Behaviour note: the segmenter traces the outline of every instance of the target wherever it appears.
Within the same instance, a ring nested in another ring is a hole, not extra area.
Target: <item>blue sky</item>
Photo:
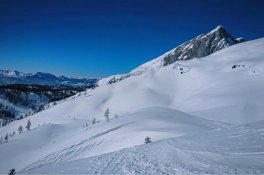
[[[236,37],[243,37],[247,40],[255,39],[263,37],[264,27],[263,18],[264,20],[264,1],[260,0],[142,0],[25,0],[0,0],[0,69],[14,69],[26,72],[35,72],[39,71],[74,77],[104,77],[113,74],[128,72],[139,65],[160,55],[185,41],[190,39],[202,33],[208,32],[220,24],[222,25]]]

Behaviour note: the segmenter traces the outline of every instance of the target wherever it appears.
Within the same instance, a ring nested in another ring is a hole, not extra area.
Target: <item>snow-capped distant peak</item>
[[[64,85],[77,87],[80,86],[87,86],[94,85],[97,81],[97,79],[84,79],[70,78],[63,76],[59,76],[59,77],[49,73],[38,72],[36,73],[25,73],[17,71],[11,70],[0,70],[0,84],[28,84],[47,85],[53,86]]]
[[[225,30],[224,26],[220,25],[219,24],[216,28],[209,32],[209,33],[213,33],[216,32],[220,30]]]
[[[21,72],[16,71],[12,70],[0,70],[0,74],[1,76],[12,77],[16,77],[23,76],[25,75]]]

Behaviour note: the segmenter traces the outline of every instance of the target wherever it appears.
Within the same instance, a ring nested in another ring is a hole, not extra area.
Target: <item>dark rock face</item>
[[[188,41],[177,47],[176,47],[174,51],[166,56],[165,55],[164,62],[164,66],[170,65],[176,61],[181,60],[189,60],[195,58],[199,58],[207,56],[215,52],[234,44],[236,44],[245,41],[241,39],[237,40],[232,36],[232,35],[227,32],[223,26],[219,26],[207,34],[198,35],[200,36]]]

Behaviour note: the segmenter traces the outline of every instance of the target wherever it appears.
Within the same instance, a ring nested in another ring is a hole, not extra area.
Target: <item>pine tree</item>
[[[26,129],[29,130],[30,130],[31,126],[31,124],[30,120],[28,120],[26,125]]]
[[[109,122],[110,121],[109,116],[110,112],[108,108],[107,109],[105,112],[104,116],[106,117],[106,121]]]
[[[18,132],[21,134],[23,131],[23,127],[20,125],[18,128]]]
[[[9,137],[8,133],[7,133],[4,138],[5,142],[8,142]]]
[[[94,118],[92,122],[92,124],[95,124],[96,123],[96,119]]]

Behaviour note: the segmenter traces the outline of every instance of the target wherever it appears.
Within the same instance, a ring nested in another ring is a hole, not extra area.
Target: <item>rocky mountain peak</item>
[[[245,41],[243,39],[239,39],[239,40],[236,39],[229,33],[227,31],[223,26],[220,25],[208,33],[200,35],[193,39],[188,41],[177,47],[174,50],[164,57],[164,61],[163,65],[166,66],[180,60],[189,60],[195,58],[199,58],[207,56],[215,52],[234,44]]]
[[[171,50],[156,58],[141,65],[133,70],[127,74],[123,74],[115,75],[105,78],[101,80],[97,83],[98,86],[102,85],[115,83],[132,76],[138,75],[149,71],[158,69],[171,64],[177,61],[184,60],[190,60],[196,58],[202,58],[227,47],[244,41],[244,39],[242,38],[235,39],[221,24],[214,29],[208,33],[202,34],[182,44]]]

